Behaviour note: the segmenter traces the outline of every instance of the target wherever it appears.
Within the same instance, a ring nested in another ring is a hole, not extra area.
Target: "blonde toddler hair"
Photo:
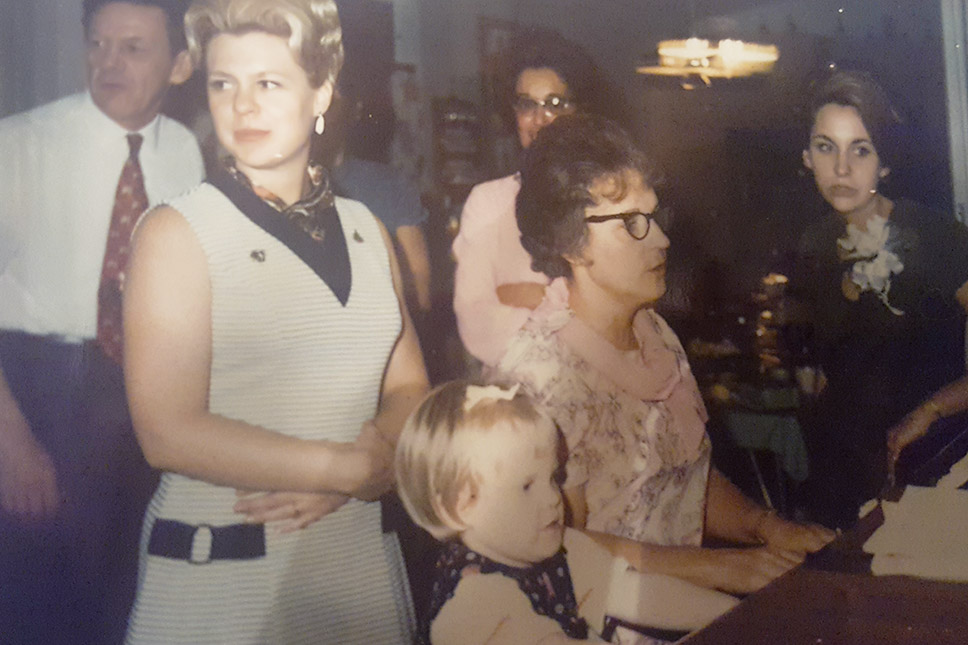
[[[525,394],[492,386],[486,388],[461,381],[453,381],[433,389],[408,419],[397,444],[395,464],[398,493],[412,520],[438,539],[443,540],[458,535],[460,522],[456,512],[458,495],[465,486],[470,486],[472,493],[476,494],[482,478],[474,463],[473,439],[488,433],[497,423],[508,422],[525,432],[543,417]],[[489,392],[497,392],[499,396],[489,396]]]

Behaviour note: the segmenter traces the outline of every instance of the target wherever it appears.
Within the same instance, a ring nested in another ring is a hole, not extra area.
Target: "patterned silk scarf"
[[[328,211],[334,208],[335,202],[328,175],[321,165],[312,164],[306,169],[310,179],[310,191],[307,196],[288,206],[276,195],[264,187],[254,185],[245,174],[238,170],[231,158],[226,158],[222,163],[227,172],[236,180],[251,190],[264,201],[285,216],[290,221],[302,229],[313,239],[318,242],[324,242],[327,225],[331,225]]]

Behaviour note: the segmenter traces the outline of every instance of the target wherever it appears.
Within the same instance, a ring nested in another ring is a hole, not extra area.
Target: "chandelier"
[[[709,40],[694,37],[683,40],[665,40],[658,44],[659,65],[641,66],[636,69],[637,73],[648,75],[685,77],[698,76],[707,84],[711,78],[737,78],[770,72],[779,55],[777,46],[752,43],[731,39],[724,39],[714,43]]]

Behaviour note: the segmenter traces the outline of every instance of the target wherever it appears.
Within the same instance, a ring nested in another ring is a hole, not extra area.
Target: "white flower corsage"
[[[895,315],[904,315],[903,311],[892,306],[888,299],[891,283],[891,277],[903,271],[904,266],[897,254],[887,248],[891,230],[886,218],[876,215],[868,221],[866,232],[851,224],[847,225],[847,236],[837,241],[841,251],[841,257],[846,260],[856,259],[849,273],[849,279],[861,291],[869,290],[875,292],[884,305]]]

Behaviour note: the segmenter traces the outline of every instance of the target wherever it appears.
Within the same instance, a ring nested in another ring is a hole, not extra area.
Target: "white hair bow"
[[[512,400],[519,390],[520,384],[515,384],[509,388],[505,389],[498,385],[479,386],[475,385],[468,385],[465,392],[465,401],[463,406],[464,412],[468,412],[481,402],[487,400]]]

